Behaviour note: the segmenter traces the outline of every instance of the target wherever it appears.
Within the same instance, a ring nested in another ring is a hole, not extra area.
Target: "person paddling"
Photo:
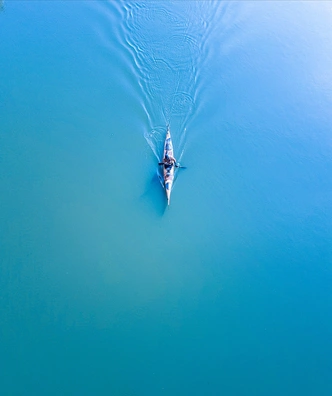
[[[175,158],[166,154],[163,160],[163,162],[160,162],[159,165],[164,165],[165,169],[174,167],[172,166],[178,167],[178,165]]]

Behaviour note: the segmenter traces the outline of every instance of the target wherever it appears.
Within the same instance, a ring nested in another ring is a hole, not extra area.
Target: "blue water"
[[[331,2],[159,1],[4,1],[0,13],[0,332],[0,395],[103,395],[122,396],[193,395],[226,396],[332,395],[332,343],[332,139],[332,11]],[[158,167],[167,123],[171,129],[176,157],[187,169],[178,171],[170,208],[158,178]]]

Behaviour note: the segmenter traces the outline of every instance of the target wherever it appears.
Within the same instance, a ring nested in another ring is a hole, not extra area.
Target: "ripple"
[[[127,12],[126,23],[127,30],[132,33],[130,39],[141,47],[144,48],[148,48],[150,44],[151,38],[158,40],[165,40],[171,35],[174,30],[174,26],[177,26],[181,24],[179,17],[165,8],[161,7],[152,7],[148,4],[129,4],[126,7]]]
[[[196,101],[199,97],[201,91],[200,87],[204,86],[204,73],[200,75],[213,55],[208,44],[208,38],[214,34],[221,18],[222,23],[227,31],[228,23],[227,18],[233,16],[228,7],[214,1],[190,2],[168,1],[167,3],[150,0],[151,1],[117,3],[116,15],[121,17],[120,32],[112,33],[114,19],[108,18],[109,25],[103,38],[107,43],[107,36],[112,41],[115,33],[118,42],[126,48],[128,57],[123,57],[126,69],[130,71],[136,79],[135,84],[136,93],[132,93],[138,97],[147,117],[150,132],[145,133],[145,138],[158,159],[162,150],[166,124],[171,123],[172,137],[176,144],[183,142],[187,125],[197,109]],[[223,42],[216,38],[221,47]]]
[[[165,140],[166,128],[164,127],[156,127],[144,133],[144,136],[151,149],[158,160],[158,162],[160,162],[162,157],[163,152],[164,140]]]
[[[189,94],[184,92],[182,92],[174,94],[172,101],[172,110],[171,108],[172,114],[173,114],[177,116],[182,115],[187,115],[191,113],[192,113],[194,106],[194,101],[193,97]]]
[[[167,61],[173,68],[177,70],[184,69],[188,71],[192,69],[194,62],[199,56],[199,47],[195,38],[187,34],[185,35],[177,35],[179,34],[170,36],[166,42],[159,42],[158,45],[153,46],[153,56],[156,58],[161,58],[165,57]]]

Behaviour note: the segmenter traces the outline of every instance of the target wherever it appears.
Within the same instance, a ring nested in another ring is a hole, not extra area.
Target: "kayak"
[[[164,186],[168,203],[169,206],[170,204],[170,199],[174,178],[175,165],[171,166],[164,165],[163,170]],[[174,157],[173,152],[173,146],[169,127],[168,127],[165,140],[164,147],[164,154],[163,158],[167,157],[166,156],[170,157]]]

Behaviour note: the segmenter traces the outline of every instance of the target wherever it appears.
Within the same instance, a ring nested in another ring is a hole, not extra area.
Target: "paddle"
[[[177,168],[187,169],[187,167],[183,166],[182,166],[178,163],[177,162],[174,166]],[[159,162],[158,165],[164,165],[164,162]]]

